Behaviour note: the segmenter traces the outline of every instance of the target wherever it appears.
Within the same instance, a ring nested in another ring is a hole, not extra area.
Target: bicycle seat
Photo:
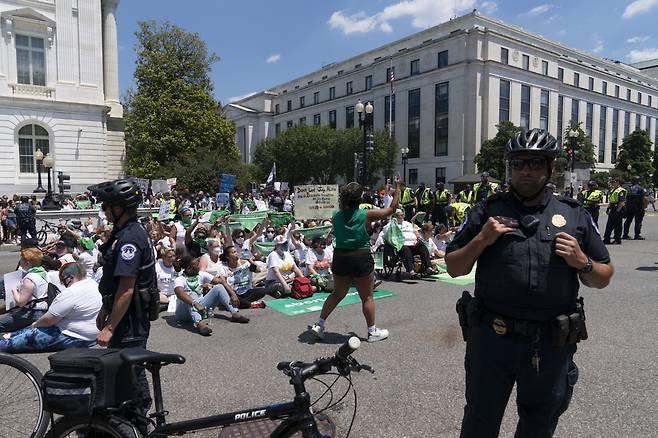
[[[185,363],[185,359],[182,355],[153,352],[139,347],[135,347],[122,350],[121,355],[122,359],[131,364],[159,364],[166,365],[174,363],[177,364],[181,364]]]

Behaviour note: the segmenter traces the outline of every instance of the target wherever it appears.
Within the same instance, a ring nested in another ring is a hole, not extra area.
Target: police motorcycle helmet
[[[124,209],[135,208],[139,206],[142,201],[143,197],[142,189],[134,179],[129,178],[127,179],[120,179],[104,182],[99,184],[88,186],[87,189],[101,202],[109,206],[123,207]]]
[[[516,154],[527,152],[537,153],[545,156],[550,159],[554,159],[562,152],[562,147],[552,135],[548,131],[537,128],[529,130],[522,130],[514,134],[510,140],[506,143],[505,150],[505,160]]]

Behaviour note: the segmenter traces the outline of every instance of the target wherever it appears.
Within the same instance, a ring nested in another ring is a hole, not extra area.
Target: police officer
[[[598,228],[598,221],[600,209],[600,204],[603,200],[603,192],[598,189],[598,185],[596,181],[590,180],[587,185],[587,190],[583,190],[579,195],[579,200],[581,204],[591,215],[595,224],[596,224]]]
[[[21,233],[21,242],[27,238],[28,232],[33,240],[37,238],[36,225],[36,210],[29,201],[28,196],[23,195],[20,199],[21,203],[16,206],[15,211],[17,224]]]
[[[447,218],[446,221],[446,226],[451,227],[456,227],[461,225],[466,217],[472,206],[472,205],[467,203],[461,202],[453,202],[448,206],[444,208],[445,214]]]
[[[402,193],[400,200],[400,204],[405,212],[405,220],[410,221],[415,214],[415,210],[417,206],[417,199],[414,195],[412,189],[403,182],[403,186]]]
[[[473,188],[474,192],[474,203],[480,202],[488,198],[494,194],[499,191],[498,184],[493,182],[489,181],[490,176],[488,172],[481,172],[481,182],[475,184]]]
[[[635,219],[634,234],[634,240],[645,240],[641,235],[641,231],[643,219],[645,213],[645,209],[648,205],[647,190],[640,185],[640,176],[633,176],[633,183],[628,192],[626,198],[626,219],[624,223],[624,228],[623,239],[630,239],[629,233],[631,222]]]
[[[419,187],[416,192],[417,206],[417,212],[420,211],[426,213],[427,220],[429,219],[429,215],[432,209],[433,196],[432,191],[429,187],[426,187],[425,183],[421,183]]]
[[[436,224],[445,224],[447,227],[447,222],[445,213],[445,209],[450,203],[451,196],[450,192],[446,189],[443,182],[437,182],[436,185],[436,189],[434,195],[434,205],[432,213],[432,217],[431,221]]]
[[[464,189],[460,191],[457,195],[457,201],[466,203],[473,204],[474,197],[474,193],[470,184],[467,184]]]
[[[622,225],[627,190],[620,186],[620,180],[616,177],[611,178],[611,190],[608,199],[609,201],[609,205],[607,210],[608,216],[603,240],[605,244],[611,244],[610,237],[614,229],[614,244],[621,244],[622,231],[623,223]]]
[[[554,183],[550,182],[546,184],[546,190],[547,192],[552,194],[555,196],[560,196],[559,192],[558,192],[556,187]]]
[[[99,290],[103,296],[103,306],[96,321],[100,331],[96,340],[99,345],[113,348],[146,347],[150,329],[149,310],[143,292],[153,288],[157,289],[154,256],[147,232],[137,220],[137,208],[142,200],[142,189],[133,179],[119,179],[87,187],[101,203],[107,218],[114,226],[109,240],[100,247],[103,259],[103,275],[99,285]],[[149,397],[148,386],[143,369],[137,374],[146,407]],[[154,305],[159,305],[156,299]]]
[[[500,424],[512,389],[516,382],[519,419],[515,437],[549,437],[553,435],[560,415],[567,409],[577,377],[577,368],[572,360],[577,340],[586,338],[578,298],[579,281],[590,287],[603,288],[609,283],[613,271],[608,254],[589,215],[575,200],[553,196],[545,190],[561,148],[553,136],[543,129],[517,132],[506,145],[505,156],[511,173],[510,192],[497,194],[472,208],[462,228],[447,248],[446,262],[448,272],[453,277],[469,273],[477,260],[475,299],[466,292],[458,304],[460,319],[466,341],[466,405],[462,425],[461,438],[498,436]]]

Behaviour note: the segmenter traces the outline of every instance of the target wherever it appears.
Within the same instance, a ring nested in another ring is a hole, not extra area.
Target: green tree
[[[654,187],[658,187],[658,144],[654,144],[653,159],[653,163],[654,171],[652,177],[652,182]]]
[[[484,141],[481,146],[480,151],[475,157],[474,162],[477,166],[479,172],[485,171],[489,172],[491,176],[500,180],[504,180],[506,175],[504,156],[504,151],[505,145],[512,135],[522,129],[507,121],[502,121],[496,125],[498,131],[494,138]]]
[[[586,163],[592,168],[596,162],[594,151],[595,149],[590,137],[587,136],[582,128],[582,122],[579,123],[571,121],[565,130],[562,137],[565,141],[561,157],[567,159],[567,152],[572,146],[569,134],[572,130],[577,132],[578,136],[576,137],[575,154],[575,162]]]
[[[642,184],[646,185],[650,183],[651,179],[651,174],[655,172],[655,168],[652,164],[651,140],[647,131],[637,128],[624,138],[617,159],[615,168],[625,173],[626,181],[630,181],[631,176],[637,175],[641,178]]]
[[[125,97],[127,158],[126,172],[131,175],[148,178],[173,176],[167,173],[176,162],[189,156],[200,158],[198,154],[204,150],[209,156],[222,154],[228,162],[238,159],[238,151],[234,141],[235,127],[221,115],[221,107],[213,96],[214,87],[209,77],[212,64],[219,59],[215,54],[209,53],[205,43],[197,33],[191,33],[167,22],[160,24],[150,21],[139,23],[139,29],[136,33],[137,41],[137,57],[135,75],[135,89],[129,89]],[[198,162],[193,162],[186,172],[193,172],[197,165],[203,165],[204,157]]]

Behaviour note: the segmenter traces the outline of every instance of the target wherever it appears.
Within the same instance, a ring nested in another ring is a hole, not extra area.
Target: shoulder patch
[[[120,254],[122,259],[126,261],[130,261],[134,258],[137,251],[137,249],[135,245],[128,243],[130,244],[124,244],[120,249]]]

